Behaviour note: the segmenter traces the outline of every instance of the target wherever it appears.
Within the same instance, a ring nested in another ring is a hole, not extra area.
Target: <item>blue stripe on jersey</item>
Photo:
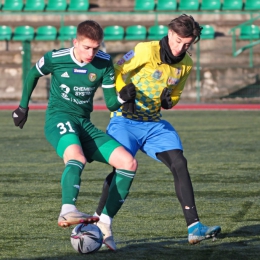
[[[102,52],[104,51],[99,50],[96,55],[96,57],[98,57],[102,59],[110,60],[110,55],[106,53]]]
[[[55,52],[52,52],[52,57],[58,57],[68,55],[70,55],[70,50],[68,47],[67,49],[63,49]]]

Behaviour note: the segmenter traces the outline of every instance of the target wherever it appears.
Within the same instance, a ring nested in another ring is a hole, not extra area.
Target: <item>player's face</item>
[[[168,42],[173,55],[177,57],[186,52],[191,45],[195,39],[194,37],[190,37],[184,38],[181,37],[173,31],[171,30],[169,30],[168,35]]]
[[[77,60],[80,62],[90,63],[92,61],[99,49],[101,42],[100,42],[83,37],[79,37],[81,38],[74,39],[73,44],[74,42],[74,54]]]

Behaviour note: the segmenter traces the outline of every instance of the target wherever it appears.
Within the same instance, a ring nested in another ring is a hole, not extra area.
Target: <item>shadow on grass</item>
[[[103,248],[94,254],[82,255],[73,252],[62,255],[51,257],[23,258],[3,258],[6,260],[53,260],[78,260],[82,259],[97,260],[117,260],[122,259],[126,260],[149,259],[153,260],[162,259],[160,260],[176,259],[180,260],[185,259],[199,260],[218,259],[221,253],[221,259],[242,259],[258,259],[260,236],[260,225],[253,225],[249,226],[245,226],[238,229],[231,233],[220,233],[215,243],[210,239],[193,246],[188,244],[186,237],[181,238],[163,237],[147,239],[119,241],[117,244],[119,248],[116,252],[113,252],[103,247]],[[225,241],[229,239],[229,243]]]

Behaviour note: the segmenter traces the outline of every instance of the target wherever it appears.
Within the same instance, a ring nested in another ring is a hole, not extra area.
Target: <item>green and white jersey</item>
[[[93,96],[99,86],[106,89],[115,88],[114,81],[114,70],[112,61],[110,55],[99,50],[91,63],[79,63],[74,56],[73,51],[74,47],[47,52],[36,64],[36,67],[41,76],[43,76],[51,73],[51,82],[49,99],[47,111],[47,114],[51,115],[58,112],[63,112],[77,116],[90,118],[90,114],[93,110]]]

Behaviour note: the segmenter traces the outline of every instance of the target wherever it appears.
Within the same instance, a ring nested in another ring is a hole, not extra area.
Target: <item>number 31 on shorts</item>
[[[58,123],[57,126],[61,131],[60,132],[61,135],[66,133],[67,131],[71,132],[75,132],[72,127],[69,121],[64,124],[65,123]]]

